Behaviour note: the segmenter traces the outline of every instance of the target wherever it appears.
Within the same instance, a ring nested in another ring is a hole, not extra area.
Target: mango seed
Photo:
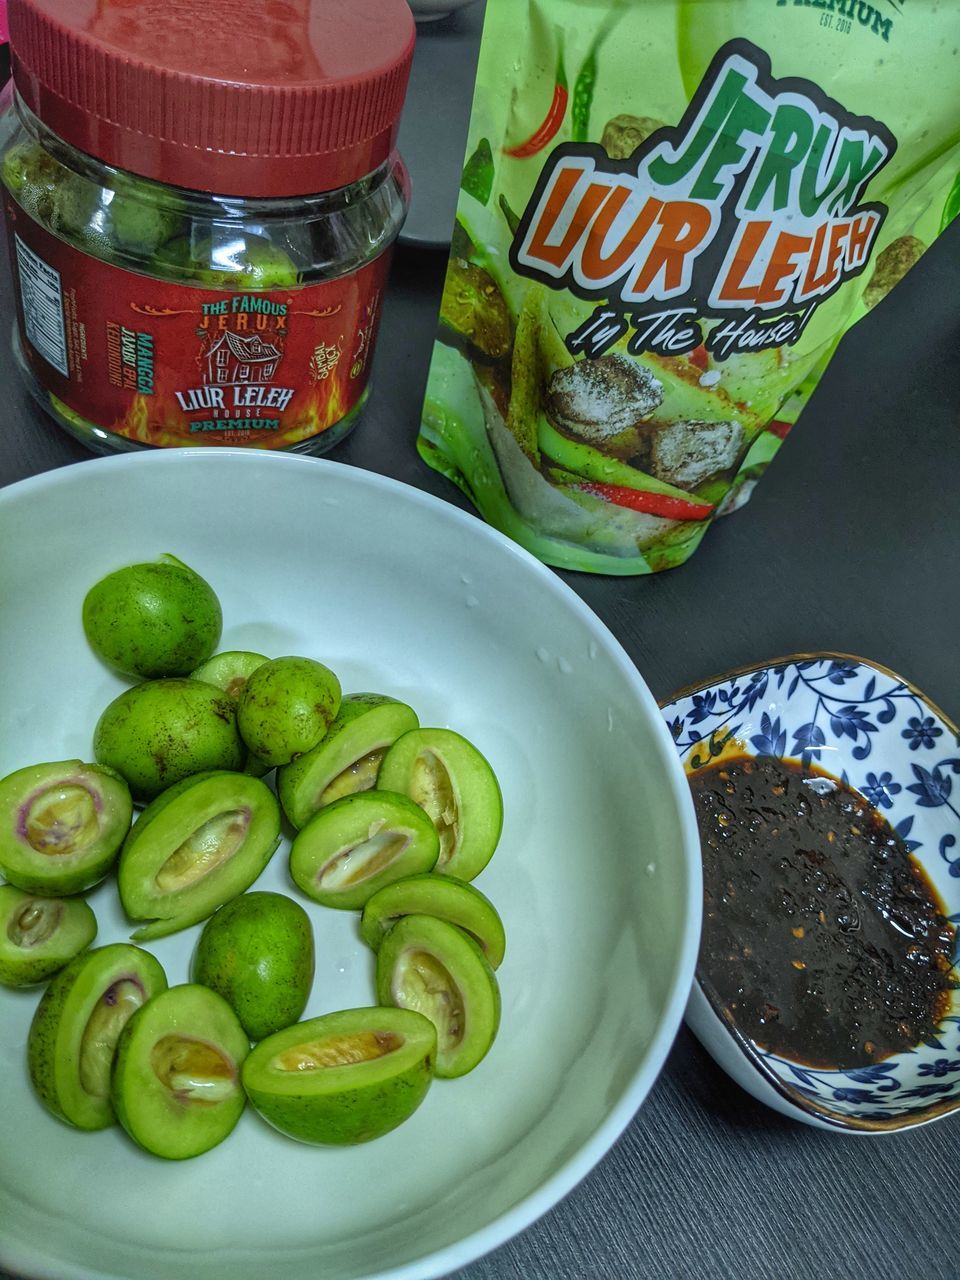
[[[10,920],[7,927],[7,937],[17,947],[28,948],[36,946],[48,940],[60,925],[64,914],[64,903],[56,899],[34,899],[29,900]]]
[[[464,1001],[455,981],[441,961],[430,952],[412,949],[402,953],[394,970],[391,987],[394,998],[406,1008],[411,1008],[429,1017],[437,1029],[439,1046],[447,1053],[455,1052],[460,1046],[465,1032],[465,1014]]]
[[[296,1045],[276,1055],[271,1064],[275,1069],[285,1071],[300,1071],[321,1069],[374,1060],[401,1047],[403,1039],[392,1031],[364,1031],[348,1036],[328,1036],[323,1039]]]
[[[49,788],[27,804],[24,822],[24,832],[31,847],[39,852],[54,856],[73,853],[86,845],[95,837],[99,826],[96,806],[90,792],[84,787],[71,785]]]
[[[416,758],[409,786],[409,797],[428,813],[437,829],[440,841],[440,865],[445,866],[450,860],[457,848],[460,838],[458,802],[449,773],[442,762],[432,751],[424,750]]]
[[[80,1083],[86,1092],[98,1098],[108,1098],[110,1089],[110,1071],[119,1035],[127,1021],[145,1000],[144,988],[134,979],[123,979],[112,984],[99,999],[89,1017],[83,1032],[80,1045],[79,1070]]]
[[[154,879],[157,889],[163,892],[172,892],[192,885],[235,855],[245,839],[250,823],[251,814],[249,809],[232,809],[213,817],[192,832],[162,864]]]
[[[164,1035],[156,1042],[150,1054],[151,1067],[158,1080],[178,1098],[184,1101],[206,1103],[221,1101],[236,1091],[236,1073],[232,1065],[215,1046],[199,1040],[179,1035]]]
[[[369,752],[350,764],[323,789],[320,795],[320,807],[331,803],[336,800],[363,790],[371,789],[375,786],[376,778],[387,747],[380,747]]]

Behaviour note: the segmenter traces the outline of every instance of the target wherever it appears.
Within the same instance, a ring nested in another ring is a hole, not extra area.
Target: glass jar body
[[[342,439],[356,422],[369,393],[369,372],[391,252],[408,208],[408,177],[396,152],[375,171],[347,187],[306,196],[247,199],[164,185],[108,165],[60,140],[27,110],[9,84],[0,105],[0,193],[4,197],[18,310],[14,341],[19,363],[41,405],[57,422],[97,452],[191,445],[250,446],[322,453]]]

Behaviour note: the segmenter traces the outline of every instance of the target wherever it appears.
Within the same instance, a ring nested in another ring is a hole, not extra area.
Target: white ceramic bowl
[[[954,793],[954,779],[960,772],[960,737],[956,726],[913,685],[883,666],[844,653],[797,654],[719,676],[678,694],[662,708],[682,760],[690,771],[710,761],[711,747],[732,736],[739,754],[785,757],[813,763],[861,793],[895,828],[936,892],[947,918],[960,930],[960,814]],[[702,968],[698,968],[686,1014],[687,1023],[722,1068],[753,1096],[783,1114],[817,1127],[853,1134],[888,1133],[938,1120],[960,1109],[960,943],[953,954],[955,988],[944,1017],[928,1041],[880,1061],[841,1071],[819,1069],[766,1051],[739,1029]]]
[[[27,1083],[25,1043],[38,992],[0,991],[0,1097],[0,1265],[21,1275],[149,1280],[262,1280],[267,1274],[426,1279],[459,1267],[521,1230],[572,1188],[608,1150],[646,1096],[673,1041],[690,987],[699,933],[702,876],[692,803],[670,735],[642,679],[613,637],[560,578],[475,518],[414,489],[334,462],[212,448],[152,453],[85,462],[0,490],[0,673],[0,775],[32,762],[90,756],[92,726],[122,685],[88,651],[81,627],[81,603],[88,587],[113,568],[172,551],[215,585],[226,615],[221,647],[318,657],[338,672],[346,691],[384,691],[412,703],[424,724],[456,727],[486,753],[502,783],[506,816],[501,846],[476,883],[501,910],[509,946],[499,976],[503,1001],[501,1031],[488,1057],[464,1079],[436,1082],[417,1114],[374,1144],[340,1150],[303,1146],[273,1132],[249,1109],[225,1144],[192,1161],[168,1164],[137,1149],[117,1127],[94,1134],[77,1132],[45,1113]],[[308,905],[315,925],[318,974],[305,1016],[374,1001],[371,956],[358,937],[357,916]],[[152,945],[172,984],[186,981],[198,926]],[[100,923],[99,944],[130,935],[110,880],[89,895]],[[291,893],[284,844],[257,886]]]

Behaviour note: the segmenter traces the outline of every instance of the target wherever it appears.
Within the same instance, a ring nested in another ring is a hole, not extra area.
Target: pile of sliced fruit
[[[222,606],[210,585],[175,557],[112,572],[89,590],[83,606],[84,631],[93,650],[111,669],[138,680],[105,708],[93,732],[94,764],[73,760],[28,765],[0,782],[0,983],[19,987],[48,982],[27,1037],[29,1068],[36,1094],[53,1114],[80,1129],[99,1130],[117,1121],[143,1148],[173,1160],[194,1156],[220,1143],[234,1128],[248,1101],[275,1128],[306,1143],[348,1144],[371,1140],[395,1128],[418,1108],[434,1077],[461,1077],[482,1061],[497,1031],[501,1001],[494,971],[504,956],[505,936],[497,909],[471,883],[495,852],[502,826],[502,796],[491,766],[473,745],[451,729],[422,727],[413,708],[384,694],[343,694],[335,673],[313,658],[215,651],[222,631]],[[303,905],[286,894],[249,890],[280,846],[284,815],[294,831],[288,860],[291,880],[307,899],[324,907],[360,912],[360,935],[376,953],[376,1006],[335,1011],[301,1022],[315,978],[313,923]],[[82,895],[115,870],[119,898],[139,944],[205,922],[195,950],[190,983],[171,987],[155,955],[130,942],[92,948],[98,921]]]

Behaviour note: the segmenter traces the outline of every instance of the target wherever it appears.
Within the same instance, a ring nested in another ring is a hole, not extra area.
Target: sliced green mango
[[[17,770],[0,781],[0,870],[10,883],[30,893],[59,897],[80,892],[103,880],[116,859],[131,822],[133,806],[128,784],[111,769],[73,760],[37,764]]]
[[[296,828],[301,828],[317,810],[337,799],[374,786],[381,761],[386,749],[403,733],[420,725],[416,713],[406,704],[383,695],[372,693],[357,693],[343,697],[337,715],[325,736],[317,746],[277,771],[277,790],[285,815]]]
[[[111,1097],[119,1123],[137,1144],[153,1154],[172,1160],[192,1158],[221,1143],[234,1129],[247,1103],[240,1079],[240,1068],[250,1049],[248,1038],[229,1004],[215,992],[202,985],[183,984],[157,994],[132,1015],[119,1036],[111,1085]]]
[[[502,797],[497,779],[487,760],[471,742],[452,730],[440,728],[419,728],[402,735],[385,754],[378,778],[378,788],[406,794],[427,813],[436,827],[440,840],[440,853],[435,870],[467,881],[474,879],[487,864],[496,849],[502,829],[503,813]]]
[[[432,1082],[437,1043],[436,1030],[429,1019],[411,1010],[373,1007],[338,1011],[291,1026],[261,1041],[244,1060],[241,1079],[251,1104],[271,1126],[301,1142],[325,1145],[353,1145],[380,1137],[408,1119],[421,1104]]]
[[[132,828],[121,853],[117,882],[123,907],[131,919],[149,921],[132,936],[138,941],[165,936],[205,919],[220,906],[246,890],[263,871],[280,842],[280,809],[274,793],[259,779],[240,773],[214,771],[188,778],[168,789],[147,807]]]
[[[440,841],[436,828],[426,813],[407,796],[376,788],[345,797],[319,810],[296,836],[290,852],[290,872],[295,883],[308,897],[322,905],[351,910],[362,907],[377,890],[398,879],[431,870],[439,857]]]
[[[75,958],[53,979],[38,1005],[28,1035],[27,1049],[29,1073],[38,1097],[55,1116],[83,1130],[97,1130],[115,1123],[110,1082],[117,1042],[125,1024],[136,1010],[168,985],[161,964],[147,951],[121,942],[86,952]]]
[[[90,906],[81,898],[63,899],[32,895],[9,884],[0,885],[0,984],[15,987],[30,986],[44,981],[60,970],[94,941],[98,928],[96,918]]]
[[[574,440],[557,430],[542,413],[538,421],[538,437],[543,454],[556,461],[560,468],[594,482],[621,486],[641,491],[656,493],[679,498],[688,502],[692,499],[690,492],[661,480],[632,466],[620,459],[609,455],[584,442]]]
[[[474,886],[447,875],[426,874],[406,878],[385,887],[372,896],[365,905],[361,921],[361,935],[371,949],[378,950],[386,933],[402,917],[413,914],[427,915],[457,926],[469,934],[480,947],[493,968],[498,968],[504,957],[506,941],[503,924],[493,904]]]
[[[500,995],[495,973],[478,945],[466,933],[445,921],[422,915],[408,915],[399,920],[387,933],[377,953],[377,995],[380,1003],[414,1010],[430,1018],[437,1030],[436,1076],[446,1078],[459,1077],[474,1069],[488,1052],[496,1036],[500,1018]]]

